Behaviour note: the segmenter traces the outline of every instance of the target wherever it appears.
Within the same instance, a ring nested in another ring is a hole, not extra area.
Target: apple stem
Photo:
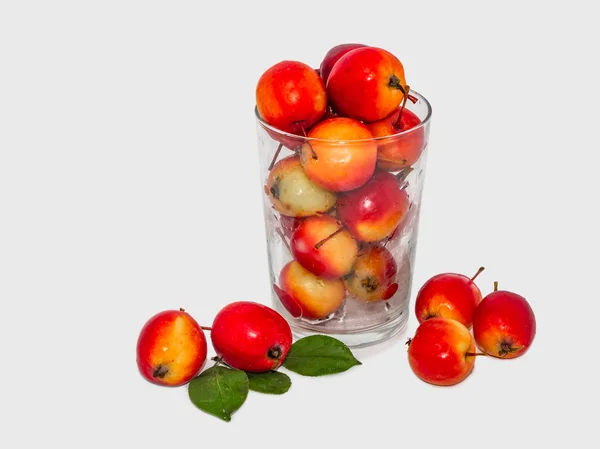
[[[493,290],[494,292],[498,291],[498,281],[494,281],[494,290]]]
[[[412,167],[408,167],[403,169],[399,172],[399,173],[395,175],[396,179],[397,179],[399,184],[401,184],[413,170],[413,168]]]
[[[208,331],[212,331],[212,328],[210,327],[204,326],[200,326],[201,329]]]
[[[398,117],[396,121],[393,126],[395,127],[393,128],[400,130],[401,128],[400,124],[403,113],[404,110],[408,99],[408,93],[410,89],[410,86],[406,85],[408,86],[405,86],[406,91],[403,91],[403,100],[402,105],[400,109]]]
[[[302,121],[300,125],[300,128],[302,132],[304,137],[308,137],[308,135],[306,129],[304,125],[304,121]]]
[[[314,248],[318,250],[320,247],[330,239],[336,235],[344,230],[344,227],[342,226],[334,232],[320,241],[315,244],[314,247]]]
[[[485,268],[483,267],[484,266],[480,267],[473,277],[470,279],[472,283],[477,277],[478,277],[480,273],[484,271]]]
[[[412,338],[408,338],[405,344],[405,345],[410,346],[410,345],[412,342]]]
[[[268,170],[271,171],[274,166],[278,158],[280,153],[283,146],[283,143],[280,143],[277,148],[277,149],[269,166]]]
[[[285,237],[285,236],[279,228],[276,231],[282,240],[286,248],[290,254],[292,254],[291,249]]]
[[[314,149],[310,143],[308,141],[307,143],[310,149],[312,154],[312,158],[315,160],[318,160],[318,157]]]
[[[481,352],[477,353],[467,352],[466,355],[468,357],[473,356],[471,357],[480,356],[485,356],[488,354]]]

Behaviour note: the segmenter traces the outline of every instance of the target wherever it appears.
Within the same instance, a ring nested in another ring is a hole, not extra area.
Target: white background
[[[592,368],[598,357],[598,161],[598,25],[592,1],[412,2],[257,1],[245,2],[70,1],[34,2],[22,0],[0,2],[0,403],[2,448],[183,447],[461,447],[576,447],[597,447],[598,376]],[[135,367],[135,341],[145,320],[162,309],[185,307],[201,324],[209,325],[221,306],[236,300],[270,301],[253,109],[255,83],[264,70],[283,59],[295,59],[317,66],[328,48],[348,41],[384,47],[403,60],[409,85],[429,98],[434,110],[413,292],[430,276],[447,270],[471,274],[482,264],[487,268],[477,281],[485,295],[494,283],[528,297],[537,317],[538,333],[529,353],[511,362],[478,357],[473,374],[457,387],[437,388],[421,382],[409,368],[404,343],[417,327],[413,314],[403,335],[372,349],[355,351],[363,365],[340,375],[316,379],[293,375],[293,388],[284,396],[251,395],[228,424],[193,407],[184,388],[161,388],[143,381]]]

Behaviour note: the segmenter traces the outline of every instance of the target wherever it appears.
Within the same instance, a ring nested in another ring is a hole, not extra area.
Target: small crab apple
[[[348,229],[357,240],[367,242],[374,242],[384,239],[392,234],[405,217],[410,205],[410,200],[406,189],[402,189],[396,177],[386,171],[376,171],[372,178],[363,186],[350,192],[340,193],[336,206],[337,214]]]
[[[334,109],[342,115],[366,122],[370,122],[380,120],[389,115],[399,106],[408,93],[403,65],[397,57],[384,49],[368,46],[351,50],[342,56],[334,65],[329,75],[326,86],[329,100]]]
[[[302,146],[301,161],[306,174],[311,180],[325,189],[336,192],[352,190],[365,184],[371,177],[375,169],[377,157],[377,144],[372,138],[372,134],[366,126],[358,121],[343,117],[335,117],[320,122],[313,127],[308,134],[309,140]]]
[[[216,353],[226,363],[232,367],[249,372],[264,372],[277,369],[284,361],[292,344],[292,334],[288,323],[280,314],[271,308],[264,305],[248,301],[238,301],[226,305],[215,317],[212,325],[211,340]]]
[[[419,323],[431,318],[440,316],[457,320],[467,327],[471,328],[475,311],[482,298],[480,290],[474,282],[477,276],[485,269],[481,266],[474,276],[470,278],[464,275],[455,273],[442,273],[434,276],[425,282],[418,292],[415,301],[415,313]]]
[[[335,46],[328,51],[322,61],[320,65],[320,74],[325,83],[326,83],[329,75],[333,67],[338,60],[344,55],[350,51],[357,48],[365,47],[367,45],[356,43],[346,43]]]
[[[368,245],[358,256],[350,274],[344,278],[346,288],[352,296],[363,301],[370,302],[389,299],[395,294],[398,289],[398,284],[396,283],[397,265],[391,253],[385,248],[381,246]]]
[[[318,277],[306,269],[296,261],[292,260],[283,267],[279,277],[280,287],[274,284],[274,289],[282,304],[293,317],[300,317],[312,320],[324,319],[341,307],[345,298],[345,290],[343,282],[339,279],[326,279]]]
[[[269,173],[264,190],[276,210],[285,215],[293,217],[304,217],[326,212],[335,204],[336,194],[321,187],[309,179],[303,169],[298,156],[289,156],[276,163]]]
[[[206,360],[207,350],[206,338],[202,329],[191,315],[183,309],[162,311],[151,317],[144,325],[138,337],[136,351],[136,359],[138,368],[142,376],[149,381],[156,384],[168,386],[180,386],[190,381],[200,370]]]
[[[358,253],[358,245],[349,232],[337,219],[327,215],[309,217],[303,220],[291,237],[290,244],[292,255],[302,266],[316,275],[325,278],[338,278],[348,273],[351,269]]]
[[[262,74],[258,81],[256,89],[256,107],[261,118],[268,124],[284,132],[301,135],[319,120],[324,115],[327,105],[327,96],[324,84],[318,73],[311,67],[301,62],[285,60],[273,65]]]
[[[377,166],[383,170],[392,171],[397,171],[410,166],[417,162],[425,146],[425,132],[423,127],[417,127],[421,122],[418,116],[411,111],[405,108],[398,108],[395,112],[381,120],[366,124],[375,138],[390,137],[378,140],[378,155]]]
[[[530,305],[524,297],[512,292],[497,289],[497,283],[495,283],[493,292],[488,295],[480,302],[475,311],[473,322],[473,333],[477,346],[483,351],[492,356],[509,359],[518,357],[524,354],[533,342],[536,332],[536,318]]]
[[[475,356],[483,354],[475,352],[475,343],[468,329],[458,321],[449,318],[437,317],[421,323],[418,327],[413,338],[408,340],[408,357],[410,366],[414,373],[423,381],[440,386],[448,386],[456,384],[462,381],[472,372],[475,361]]]

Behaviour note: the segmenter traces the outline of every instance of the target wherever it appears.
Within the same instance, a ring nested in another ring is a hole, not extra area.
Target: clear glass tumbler
[[[419,125],[387,137],[344,142],[309,138],[283,132],[265,123],[256,110],[260,174],[263,187],[264,216],[273,307],[288,320],[296,337],[318,334],[330,335],[353,347],[367,346],[388,339],[402,330],[408,319],[421,199],[424,180],[431,115],[431,106],[425,97],[411,90],[404,114],[406,119],[418,117]],[[356,170],[336,171],[331,163],[349,157],[359,158],[372,146],[377,146],[377,163],[374,171],[367,173]]]

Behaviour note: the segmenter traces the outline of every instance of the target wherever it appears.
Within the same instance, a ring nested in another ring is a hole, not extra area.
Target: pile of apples
[[[279,143],[270,166],[264,189],[272,207],[277,211],[283,239],[293,257],[279,272],[279,283],[274,289],[282,304],[292,316],[317,321],[329,316],[341,307],[347,295],[365,302],[389,300],[398,290],[397,276],[398,264],[386,245],[394,235],[398,235],[412,205],[408,194],[406,177],[426,146],[424,129],[418,116],[405,107],[408,100],[416,102],[406,82],[403,64],[392,53],[380,48],[353,43],[338,45],[327,52],[318,69],[297,61],[282,61],[269,68],[259,78],[256,89],[256,108],[268,134]],[[278,161],[283,148],[292,153]]]
[[[415,305],[415,312],[419,325],[413,337],[407,341],[409,363],[414,373],[421,379],[434,385],[445,386],[454,385],[464,380],[473,370],[476,356],[486,355],[502,359],[511,359],[523,355],[532,344],[536,331],[536,320],[532,308],[524,297],[512,292],[498,289],[498,282],[494,283],[494,291],[483,298],[480,290],[474,282],[475,278],[484,270],[482,266],[473,277],[455,273],[443,273],[430,278],[421,288],[417,294]],[[476,353],[476,346],[482,351]]]

